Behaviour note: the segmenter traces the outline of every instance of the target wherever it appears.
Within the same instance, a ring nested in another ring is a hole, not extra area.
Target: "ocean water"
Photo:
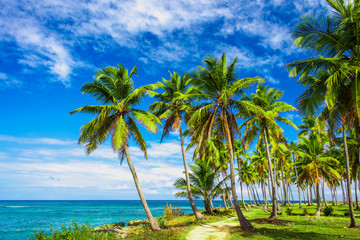
[[[68,227],[75,220],[78,224],[88,222],[93,227],[119,222],[126,222],[137,219],[146,219],[146,215],[141,204],[140,200],[120,200],[116,201],[108,200],[99,200],[77,201],[72,200],[70,201],[0,201],[0,240],[18,240],[27,239],[34,236],[34,230],[40,231],[42,230],[46,233],[50,233],[50,225],[56,230],[60,230],[62,225]],[[192,212],[189,202],[186,200],[148,200],[148,205],[154,217],[160,216],[164,214],[164,206],[168,203],[181,208],[185,214]],[[195,201],[196,206],[200,209],[204,208],[203,201]],[[215,207],[221,205],[221,202],[214,202]]]

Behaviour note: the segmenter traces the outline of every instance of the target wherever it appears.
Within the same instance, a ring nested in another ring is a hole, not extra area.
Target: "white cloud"
[[[220,57],[224,51],[229,65],[236,57],[238,58],[237,65],[240,69],[246,70],[256,68],[258,72],[266,72],[268,68],[278,67],[283,65],[283,61],[281,57],[277,56],[256,56],[251,50],[230,45],[226,44],[219,44],[213,55]]]
[[[22,18],[11,17],[3,19],[0,29],[5,33],[3,34],[11,37],[22,49],[23,55],[19,62],[28,66],[33,67],[43,66],[47,67],[52,74],[56,76],[52,81],[60,81],[67,87],[70,83],[70,76],[72,67],[75,63],[67,48],[66,48],[57,34],[52,32],[40,25],[38,21],[29,16]]]
[[[294,121],[296,119],[302,119],[301,115],[298,113],[286,113],[285,116],[285,118],[287,118],[291,120],[292,121]]]
[[[103,52],[110,47],[122,46],[137,51],[138,58],[145,63],[155,62],[163,64],[171,62],[176,68],[176,63],[196,60],[208,52],[203,47],[218,46],[223,40],[218,41],[211,37],[202,38],[207,34],[206,25],[212,22],[219,26],[221,34],[238,42],[238,38],[244,36],[254,38],[254,43],[268,50],[282,50],[280,55],[289,54],[294,50],[290,35],[290,23],[284,21],[277,16],[272,16],[270,9],[275,9],[280,12],[291,12],[297,19],[310,9],[324,8],[327,4],[322,0],[291,1],[275,0],[266,2],[262,1],[200,1],[196,0],[184,1],[149,0],[119,1],[106,0],[88,1],[54,0],[50,1],[42,0],[17,1],[5,0],[0,18],[0,29],[3,33],[0,40],[16,42],[22,55],[20,62],[31,67],[45,66],[54,77],[53,80],[62,82],[66,86],[70,85],[70,77],[75,66],[83,67],[84,63],[75,59],[77,54],[74,50],[74,46],[82,45],[89,43],[94,50]],[[238,57],[248,65],[255,66],[249,62],[254,58],[241,50]],[[260,61],[268,62],[269,57],[261,56]]]
[[[279,80],[272,77],[273,76],[266,75],[264,78],[265,80],[273,84],[278,84],[281,82]]]
[[[18,80],[14,77],[4,73],[0,72],[0,89],[18,88],[22,86],[22,82]]]
[[[58,139],[52,138],[31,138],[17,137],[4,135],[0,135],[0,141],[10,142],[14,142],[26,144],[35,144],[54,145],[72,145],[76,143],[76,141],[71,141]]]

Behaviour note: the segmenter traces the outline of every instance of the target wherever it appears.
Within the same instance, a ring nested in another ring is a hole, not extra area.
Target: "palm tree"
[[[206,147],[215,128],[219,130],[225,141],[229,155],[230,163],[230,175],[232,195],[234,204],[239,221],[242,229],[249,229],[253,227],[243,214],[239,206],[236,193],[234,167],[234,135],[239,132],[238,126],[235,115],[235,111],[240,103],[233,98],[242,94],[245,89],[257,82],[263,82],[262,78],[251,78],[237,79],[235,72],[237,57],[228,67],[225,55],[223,54],[220,60],[209,57],[204,60],[206,67],[198,67],[198,71],[194,75],[194,85],[204,92],[198,97],[201,103],[196,111],[192,115],[189,121],[189,125],[191,129],[193,141],[199,146],[199,154],[201,155]]]
[[[209,161],[197,159],[194,164],[190,165],[192,172],[193,173],[189,173],[192,193],[196,199],[203,199],[205,207],[206,213],[212,213],[212,208],[210,207],[212,199],[219,195],[222,191],[221,187],[227,179],[227,178],[219,182],[216,181],[216,172],[218,169],[213,170],[213,167]],[[185,179],[179,177],[173,185],[177,188],[183,190],[187,189],[187,184]],[[185,191],[177,192],[175,197],[188,197],[187,190]]]
[[[341,117],[343,132],[343,137],[348,187],[350,218],[351,220],[350,227],[359,227],[354,215],[351,196],[350,169],[349,158],[346,135],[348,127],[359,121],[360,113],[360,75],[358,66],[360,61],[359,39],[360,23],[359,19],[360,15],[360,1],[326,0],[333,10],[333,15],[326,15],[320,14],[303,17],[293,32],[293,36],[295,39],[295,44],[299,47],[315,51],[318,56],[294,62],[289,64],[290,75],[295,77],[300,73],[302,74],[298,81],[307,88],[300,98],[302,99],[300,108],[305,112],[314,113],[324,101],[330,111],[337,105],[337,100],[344,98],[348,99],[341,104],[343,110]],[[328,75],[324,78],[324,72]]]
[[[249,161],[245,160],[241,166],[240,170],[239,168],[239,173],[240,181],[246,184],[247,188],[248,195],[250,204],[251,207],[252,205],[251,196],[252,194],[255,203],[256,205],[255,197],[249,190],[249,186],[255,181],[257,173],[254,167]]]
[[[265,155],[265,146],[261,145],[259,146],[257,146],[257,152],[252,152],[251,159],[251,163],[256,169],[260,177],[259,179],[260,181],[263,195],[264,205],[264,209],[267,209],[267,199],[265,187],[266,180],[264,179],[268,178],[268,163],[267,159]]]
[[[266,148],[266,154],[268,162],[268,173],[270,177],[270,183],[272,187],[272,203],[273,201],[272,212],[269,218],[277,218],[277,204],[275,180],[271,162],[269,141],[272,139],[277,141],[272,141],[274,146],[275,146],[277,142],[281,142],[283,129],[277,124],[277,121],[290,125],[297,129],[295,124],[287,118],[279,116],[278,114],[297,109],[286,103],[278,101],[284,92],[265,86],[265,87],[259,84],[256,90],[256,94],[253,94],[249,97],[246,95],[242,101],[242,106],[244,110],[240,112],[239,116],[246,119],[241,125],[240,127],[245,126],[245,132],[244,137],[247,142],[252,142],[255,137],[259,135],[259,142],[264,141]]]
[[[289,147],[289,151],[293,158],[293,162],[292,165],[294,166],[295,176],[296,180],[295,181],[298,188],[299,204],[299,208],[302,208],[301,193],[301,189],[300,191],[301,185],[299,181],[297,167],[295,163],[297,162],[299,157],[298,150],[299,150],[298,145],[296,142],[292,141],[290,141]],[[300,129],[300,126],[299,127]],[[305,199],[304,200],[305,202]]]
[[[196,219],[201,219],[203,217],[196,207],[193,200],[190,187],[189,175],[185,153],[183,134],[181,126],[184,114],[190,111],[192,107],[189,100],[198,91],[190,85],[191,81],[187,74],[180,76],[177,72],[171,73],[170,71],[170,80],[163,79],[163,82],[159,82],[150,86],[154,89],[161,88],[163,93],[150,92],[158,101],[150,105],[149,110],[153,112],[160,120],[167,119],[163,127],[163,133],[160,141],[169,133],[171,128],[175,131],[179,130],[179,132],[181,143],[182,156],[185,170],[185,177],[187,185],[188,198]]]
[[[326,156],[324,149],[325,145],[324,139],[320,140],[316,133],[312,133],[309,137],[303,138],[300,139],[300,149],[297,153],[302,157],[302,161],[298,162],[297,165],[302,168],[299,180],[302,181],[310,177],[313,181],[316,188],[317,208],[314,216],[320,216],[321,207],[320,196],[320,187],[319,189],[321,178],[323,180],[329,176],[336,178],[340,178],[339,174],[336,170],[338,163],[336,159],[330,156]]]
[[[137,126],[136,121],[142,124],[151,132],[157,132],[157,123],[161,123],[156,116],[148,112],[134,108],[146,94],[146,88],[140,88],[134,89],[133,81],[131,77],[133,74],[137,74],[137,70],[136,65],[132,70],[129,75],[127,70],[120,63],[118,67],[112,66],[106,67],[98,71],[94,81],[83,85],[81,89],[83,94],[88,94],[95,98],[101,105],[87,105],[70,112],[70,115],[77,113],[88,113],[97,115],[95,118],[81,127],[78,143],[84,145],[88,155],[95,150],[106,140],[111,136],[111,145],[114,151],[118,153],[121,163],[126,158],[136,186],[138,193],[147,216],[152,230],[157,231],[161,229],[153,218],[144,196],[139,184],[139,181],[129,153],[129,140],[131,137],[144,153],[146,159],[147,157],[147,146]]]

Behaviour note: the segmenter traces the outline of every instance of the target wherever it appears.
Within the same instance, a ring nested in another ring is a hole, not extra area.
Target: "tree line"
[[[235,186],[236,181],[240,182],[242,200],[244,183],[254,204],[261,204],[255,184],[260,184],[265,208],[268,204],[266,187],[272,203],[270,218],[276,218],[281,207],[279,201],[283,204],[291,204],[292,193],[290,186],[297,185],[299,199],[302,194],[310,205],[314,196],[318,205],[315,215],[320,215],[321,198],[326,205],[324,189],[326,183],[332,193],[333,201],[337,202],[337,189],[340,185],[343,193],[343,203],[348,202],[351,222],[349,227],[359,227],[354,215],[351,182],[355,181],[356,206],[359,207],[357,193],[359,167],[360,107],[360,82],[359,78],[360,34],[359,14],[360,0],[346,2],[342,0],[326,0],[332,10],[332,14],[312,14],[302,17],[292,32],[296,47],[311,51],[312,57],[295,61],[286,65],[291,77],[298,77],[298,83],[304,86],[305,90],[297,99],[297,106],[303,116],[297,142],[287,141],[279,122],[298,128],[290,119],[284,117],[282,113],[296,110],[295,106],[279,101],[283,92],[264,85],[265,79],[259,77],[239,78],[236,71],[237,57],[229,65],[224,52],[220,59],[208,57],[204,60],[204,66],[199,66],[195,72],[180,75],[176,72],[170,73],[170,79],[134,89],[132,76],[138,72],[136,66],[130,72],[121,65],[105,67],[97,72],[94,81],[84,84],[81,89],[82,93],[90,95],[101,104],[81,107],[69,113],[85,113],[96,114],[95,118],[81,127],[79,144],[84,145],[87,153],[91,153],[106,140],[110,139],[112,148],[119,156],[121,162],[126,159],[152,230],[156,231],[160,228],[152,216],[140,187],[138,178],[129,153],[129,143],[130,139],[137,144],[147,158],[146,143],[138,127],[138,123],[144,126],[151,132],[156,132],[163,121],[163,128],[161,141],[173,130],[179,133],[185,173],[185,178],[176,181],[175,186],[184,190],[177,195],[187,197],[197,220],[204,217],[195,206],[193,199],[202,196],[205,201],[206,210],[211,211],[212,199],[216,196],[222,196],[226,208],[228,203],[235,208],[242,229],[252,229],[252,225],[245,217],[240,208]],[[189,172],[185,155],[184,136],[190,137],[191,142],[187,148],[194,148],[193,158],[196,164],[190,166],[192,173]],[[135,108],[148,93],[156,101],[146,110]],[[252,86],[256,86],[256,92],[247,95],[245,91]],[[257,140],[255,151],[249,152],[249,146]]]

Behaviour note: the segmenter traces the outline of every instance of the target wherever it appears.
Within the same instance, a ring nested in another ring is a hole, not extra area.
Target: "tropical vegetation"
[[[242,230],[254,229],[254,225],[240,209],[236,182],[239,181],[242,206],[245,211],[252,213],[254,205],[262,207],[268,215],[269,221],[274,221],[281,216],[292,213],[296,202],[300,200],[298,211],[312,209],[311,214],[319,218],[324,205],[328,216],[333,213],[328,204],[344,209],[340,204],[348,204],[349,227],[358,227],[354,207],[360,208],[358,192],[360,165],[359,157],[360,137],[360,1],[326,0],[333,11],[331,15],[311,14],[302,18],[292,32],[297,47],[310,51],[314,56],[289,63],[287,67],[291,77],[298,77],[298,81],[304,88],[304,92],[296,99],[296,106],[281,101],[284,92],[265,84],[266,79],[255,76],[240,78],[236,58],[229,62],[224,52],[220,59],[210,57],[204,58],[204,64],[191,73],[170,73],[170,79],[144,86],[135,89],[131,75],[138,73],[135,66],[129,74],[124,66],[107,67],[98,71],[94,81],[83,86],[81,92],[91,95],[101,105],[87,105],[69,113],[95,113],[95,118],[81,128],[79,140],[89,155],[110,137],[113,150],[118,153],[121,161],[126,159],[152,230],[156,231],[160,229],[150,212],[140,186],[129,152],[129,143],[136,143],[147,158],[146,143],[138,127],[138,122],[151,132],[157,132],[159,123],[163,122],[161,141],[173,130],[179,134],[185,178],[178,178],[174,185],[179,191],[175,196],[187,198],[197,220],[205,218],[195,206],[193,199],[200,199],[204,201],[206,213],[210,215],[213,211],[212,201],[217,197],[221,197],[226,211],[233,207]],[[135,108],[147,94],[155,100],[146,111]],[[297,127],[287,115],[291,110],[302,115],[302,123]],[[299,131],[297,139],[287,139],[284,126],[290,126]],[[185,150],[193,152],[194,163],[188,165]],[[245,202],[243,194],[246,188],[250,206]],[[331,191],[331,199],[326,200],[326,187]],[[185,137],[191,141],[185,147]],[[298,198],[294,198],[294,188]],[[338,201],[341,193],[343,201]],[[354,205],[353,192],[356,200]]]

